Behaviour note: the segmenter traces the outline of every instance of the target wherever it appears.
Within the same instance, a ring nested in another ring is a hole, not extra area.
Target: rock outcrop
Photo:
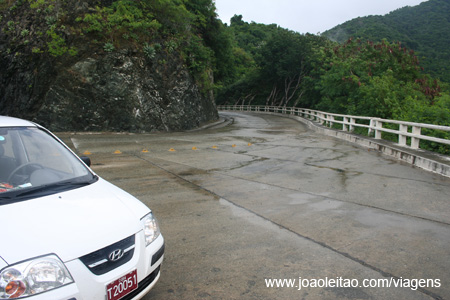
[[[28,9],[26,0],[20,7],[4,12],[0,22],[3,29],[0,33],[0,114],[20,117],[33,120],[55,131],[81,130],[86,131],[133,131],[137,132],[183,130],[195,128],[201,124],[215,120],[218,116],[212,93],[201,88],[179,54],[175,51],[168,52],[163,49],[150,58],[143,53],[132,48],[113,51],[102,51],[101,47],[90,47],[85,36],[75,36],[71,31],[60,26],[59,36],[63,37],[68,47],[76,46],[79,52],[75,55],[67,55],[53,56],[42,50],[45,46],[39,38],[48,26],[49,16],[44,23],[34,10]],[[80,2],[76,9],[88,9],[87,5]]]
[[[206,95],[201,92],[195,81],[180,61],[171,61],[163,65],[154,66],[143,57],[126,51],[95,57],[86,57],[61,70],[50,85],[44,101],[36,118],[56,130],[76,130],[151,131],[155,130],[163,131],[191,129],[211,120],[217,119],[217,111],[211,94]]]

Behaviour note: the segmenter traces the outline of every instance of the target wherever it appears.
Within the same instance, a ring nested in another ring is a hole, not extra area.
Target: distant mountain
[[[357,18],[335,27],[323,33],[322,35],[332,40],[342,43],[351,37],[374,41],[379,41],[386,39],[391,42],[400,42],[407,47],[414,50],[426,72],[447,82],[450,82],[450,0],[429,0],[417,6],[400,8],[384,16],[371,16]]]

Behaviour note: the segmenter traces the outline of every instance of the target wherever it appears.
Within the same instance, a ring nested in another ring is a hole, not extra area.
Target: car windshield
[[[77,157],[62,144],[44,130],[34,127],[11,127],[7,128],[0,128],[0,205],[46,195],[92,183],[96,178]]]

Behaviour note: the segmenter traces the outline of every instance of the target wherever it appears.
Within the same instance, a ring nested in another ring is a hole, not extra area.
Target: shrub
[[[115,49],[114,45],[112,43],[108,42],[106,43],[105,43],[103,48],[105,52],[113,52]]]

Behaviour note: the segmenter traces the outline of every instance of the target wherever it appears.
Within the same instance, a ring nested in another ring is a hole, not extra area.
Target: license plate
[[[138,287],[137,272],[138,271],[134,270],[133,271],[114,281],[108,284],[106,288],[107,300],[117,300],[121,298],[137,288]]]

